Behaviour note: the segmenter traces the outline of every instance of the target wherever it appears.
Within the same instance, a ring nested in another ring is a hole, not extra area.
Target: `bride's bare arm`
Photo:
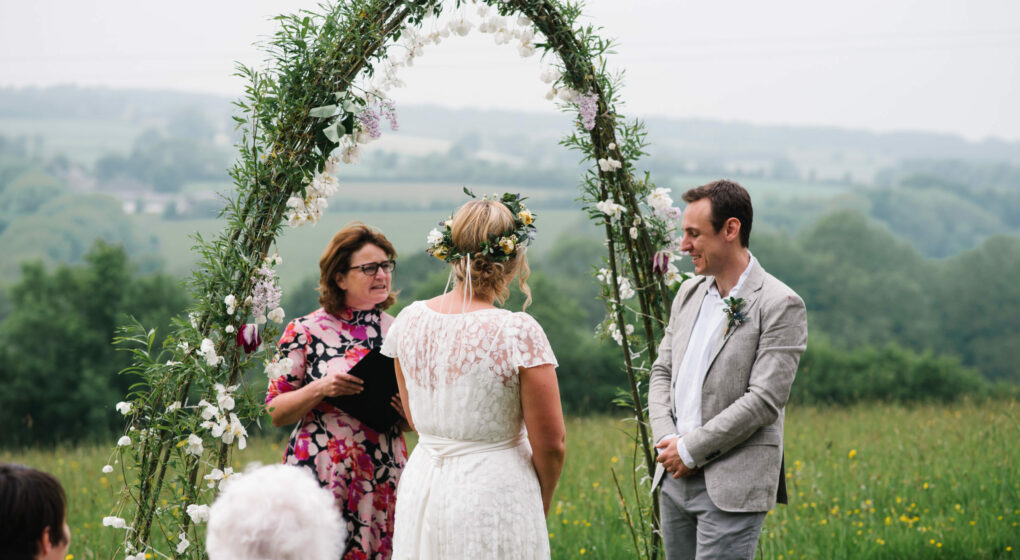
[[[520,392],[524,419],[533,453],[533,462],[540,484],[545,514],[548,514],[554,491],[560,477],[565,457],[565,429],[555,368],[550,363],[535,367],[520,369]]]
[[[402,414],[410,430],[416,431],[409,409],[409,403],[404,376],[400,364],[399,359],[394,359],[394,365],[399,392],[400,401],[402,408]]]

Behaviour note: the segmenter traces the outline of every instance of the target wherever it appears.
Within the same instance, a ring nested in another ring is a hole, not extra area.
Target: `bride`
[[[565,432],[555,369],[557,363],[541,326],[528,314],[495,308],[494,301],[504,302],[513,276],[520,275],[520,286],[530,304],[525,246],[534,234],[533,215],[522,205],[519,195],[505,194],[500,200],[473,200],[463,205],[451,219],[430,234],[430,253],[450,263],[456,282],[452,290],[429,300],[413,302],[399,314],[390,329],[381,352],[396,359],[397,381],[407,417],[420,437],[398,484],[393,557],[399,559],[471,559],[550,558],[546,517],[565,457]]]

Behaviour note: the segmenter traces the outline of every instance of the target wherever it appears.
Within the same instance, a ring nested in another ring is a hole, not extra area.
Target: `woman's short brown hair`
[[[485,256],[476,254],[482,242],[489,241],[490,236],[500,234],[514,229],[514,217],[509,209],[497,200],[471,200],[461,206],[454,216],[451,228],[452,240],[458,252],[471,254],[471,290],[476,294],[486,297],[492,297],[502,304],[509,295],[509,286],[514,276],[520,274],[520,289],[526,298],[523,307],[526,308],[531,303],[531,293],[526,281],[530,273],[524,246],[519,246],[513,258],[506,261],[494,261]],[[452,263],[454,274],[458,283],[464,285],[466,270],[466,258]]]
[[[348,271],[353,253],[370,244],[377,246],[384,251],[389,259],[396,260],[397,254],[393,246],[381,232],[360,222],[352,222],[337,232],[328,245],[320,258],[319,303],[330,314],[339,315],[345,307],[345,292],[337,285],[337,276]],[[385,301],[376,306],[381,310],[386,309],[395,303],[397,294],[392,291]]]

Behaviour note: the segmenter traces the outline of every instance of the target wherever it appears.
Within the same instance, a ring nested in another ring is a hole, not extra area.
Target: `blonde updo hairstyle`
[[[471,273],[471,289],[473,293],[483,297],[492,297],[500,303],[504,303],[509,295],[509,287],[515,275],[519,275],[519,287],[525,298],[522,309],[526,309],[531,302],[531,292],[527,282],[530,272],[524,246],[519,246],[513,258],[506,261],[493,261],[487,256],[478,254],[480,245],[491,237],[513,230],[515,225],[514,217],[509,209],[497,200],[471,200],[461,206],[454,215],[451,230],[453,244],[459,253],[470,253]],[[466,257],[452,263],[455,279],[459,285],[464,286],[466,273]]]

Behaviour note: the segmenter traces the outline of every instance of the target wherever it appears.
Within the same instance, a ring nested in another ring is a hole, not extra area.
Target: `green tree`
[[[930,257],[943,258],[977,246],[983,239],[1007,229],[999,216],[990,208],[984,208],[965,192],[961,194],[935,187],[899,188],[871,191],[870,198],[873,204],[872,215],[900,236],[909,241],[923,254]]]
[[[882,345],[895,341],[920,351],[932,346],[938,327],[934,313],[934,298],[930,288],[934,267],[913,248],[883,227],[869,223],[866,217],[854,211],[828,215],[798,236],[797,243],[807,258],[801,259],[802,269],[785,270],[781,267],[773,272],[803,297],[809,311],[809,328],[827,333],[836,342],[846,347],[864,344]],[[786,259],[797,254],[795,248]]]
[[[175,279],[161,275],[139,277],[132,272],[124,248],[99,242],[87,254],[83,266],[61,265],[50,274],[40,262],[23,264],[21,281],[11,289],[11,312],[0,325],[0,381],[5,389],[0,395],[0,424],[6,427],[0,434],[0,443],[17,445],[86,437],[101,437],[113,432],[120,421],[112,406],[121,399],[135,379],[117,373],[130,363],[130,355],[111,346],[117,327],[134,317],[146,325],[162,329],[185,308],[187,302],[184,290]]]
[[[964,363],[977,368],[993,380],[1020,381],[1020,348],[1016,343],[1020,338],[1020,291],[1017,280],[1020,276],[1020,238],[1012,236],[996,236],[986,241],[977,248],[946,260],[939,269],[935,292],[937,317],[941,327],[940,346],[962,357]]]

